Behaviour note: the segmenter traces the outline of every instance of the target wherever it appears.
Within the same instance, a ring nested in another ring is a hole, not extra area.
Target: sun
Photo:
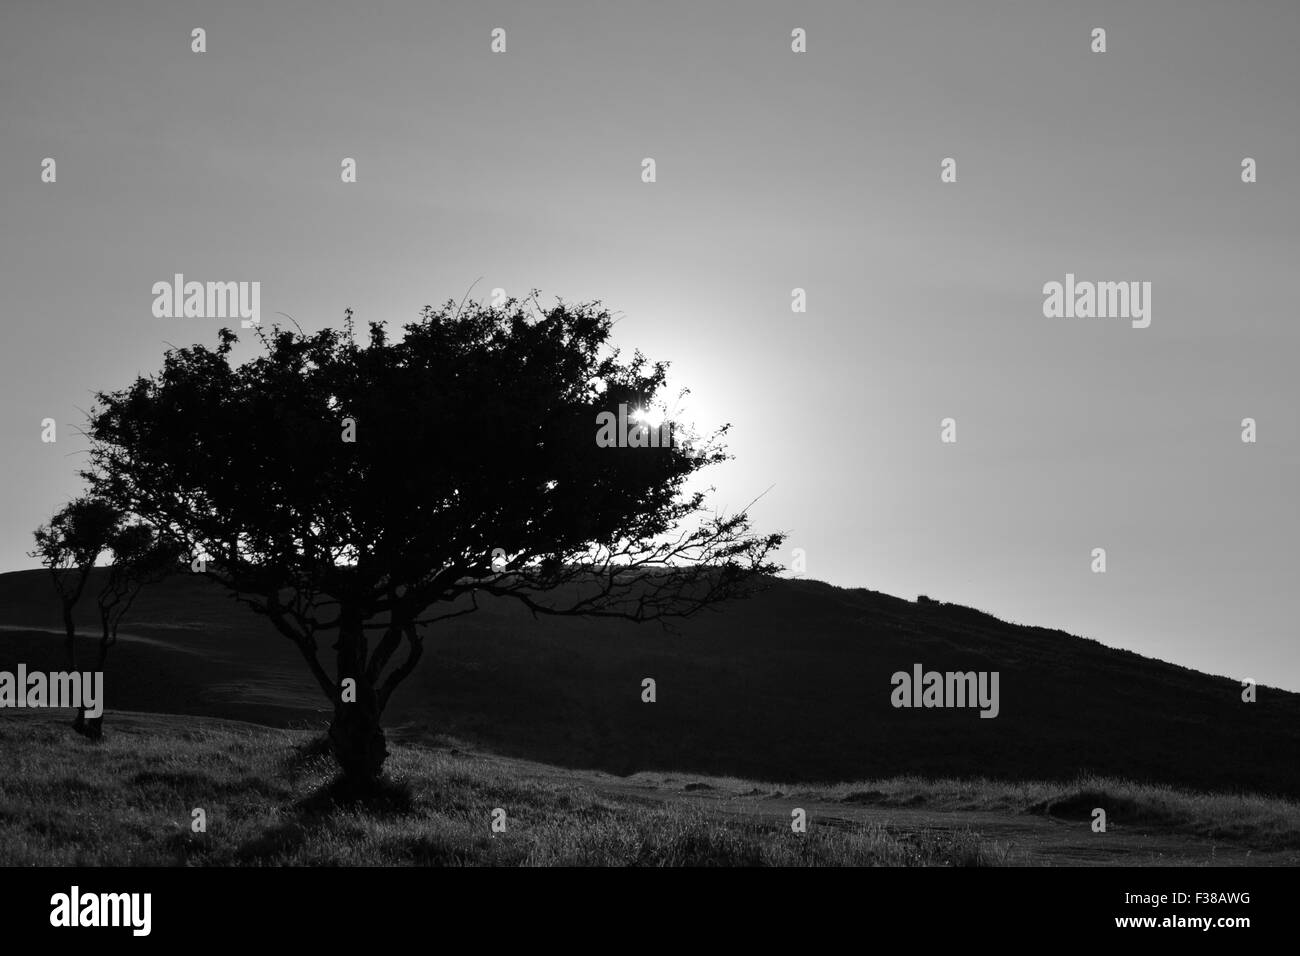
[[[643,408],[634,409],[630,416],[631,420],[639,424],[654,429],[659,428],[665,420],[663,409]]]

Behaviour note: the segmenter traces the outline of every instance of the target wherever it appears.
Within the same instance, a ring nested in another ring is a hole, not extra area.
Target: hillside
[[[1069,780],[1081,772],[1197,788],[1300,796],[1300,695],[1260,687],[1258,703],[1242,704],[1238,683],[1114,649],[1058,631],[1013,625],[967,608],[936,603],[919,604],[864,590],[846,590],[811,581],[776,581],[767,593],[679,625],[678,633],[620,622],[533,618],[503,601],[485,601],[480,613],[449,622],[429,637],[421,668],[398,694],[386,719],[397,741],[462,740],[502,755],[607,772],[679,771],[789,782],[836,781],[903,775]],[[109,663],[106,681],[109,709],[226,717],[284,727],[320,727],[329,715],[296,650],[261,620],[197,577],[181,577],[143,594]],[[0,574],[0,670],[24,660],[31,668],[62,668],[56,605],[44,571]],[[935,670],[1000,671],[1000,715],[980,720],[977,710],[892,708],[890,675],[918,663]],[[657,703],[641,703],[641,680],[657,681]]]

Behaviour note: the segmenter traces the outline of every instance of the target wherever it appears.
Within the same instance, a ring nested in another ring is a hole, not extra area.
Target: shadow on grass
[[[243,863],[253,863],[282,856],[287,857],[303,847],[307,842],[313,828],[295,821],[291,821],[269,829],[258,836],[243,842],[235,852],[236,858]]]
[[[383,777],[377,781],[360,783],[348,780],[339,775],[323,787],[293,804],[295,810],[306,815],[327,815],[338,809],[362,811],[370,815],[383,816],[395,816],[410,814],[414,808],[414,795],[410,784],[406,781]]]

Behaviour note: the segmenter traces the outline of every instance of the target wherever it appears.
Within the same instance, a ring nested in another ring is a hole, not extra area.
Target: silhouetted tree
[[[107,551],[112,555],[112,563],[105,571],[103,584],[95,597],[100,621],[100,636],[97,669],[106,672],[109,649],[117,643],[118,630],[142,589],[178,572],[183,566],[184,552],[178,542],[158,535],[155,528],[143,522],[121,520],[113,529],[107,540]],[[103,713],[98,718],[84,717],[84,734],[96,739],[102,736]]]
[[[95,490],[190,549],[208,574],[295,644],[334,710],[328,738],[348,784],[375,783],[387,754],[380,718],[394,691],[420,662],[427,625],[476,610],[478,594],[513,598],[537,614],[608,616],[638,621],[682,617],[743,592],[776,567],[766,560],[783,538],[750,535],[747,514],[708,514],[703,491],[686,492],[684,482],[701,468],[727,458],[719,442],[725,427],[698,445],[602,448],[596,441],[598,413],[649,404],[664,385],[666,365],[650,365],[639,352],[627,362],[608,343],[613,319],[598,303],[530,311],[514,299],[500,307],[428,308],[393,341],[378,322],[370,324],[368,345],[357,342],[350,310],[342,330],[257,330],[265,353],[238,366],[231,363],[235,334],[224,328],[215,350],[200,345],[167,351],[162,370],[122,390],[99,394],[89,425]],[[317,639],[333,634],[333,668],[322,662]]]
[[[65,635],[65,651],[69,671],[77,669],[76,639],[77,631],[73,611],[83,594],[94,566],[105,550],[120,520],[120,511],[104,499],[89,495],[75,499],[56,511],[49,522],[37,528],[34,533],[36,547],[29,555],[38,559],[49,571],[60,602]],[[85,716],[82,708],[74,719],[73,727],[80,733],[86,733]]]
[[[177,570],[182,554],[177,544],[160,538],[148,524],[130,520],[118,507],[103,498],[92,494],[80,496],[55,512],[50,521],[35,530],[36,547],[29,555],[37,558],[50,571],[60,603],[65,635],[65,651],[69,671],[77,670],[75,607],[81,599],[97,561],[106,554],[112,556],[112,564],[104,571],[104,583],[95,597],[101,626],[97,671],[105,670],[109,648],[116,643],[119,625],[142,588]],[[102,736],[103,715],[88,718],[83,706],[74,718],[73,727],[79,733],[96,739]]]

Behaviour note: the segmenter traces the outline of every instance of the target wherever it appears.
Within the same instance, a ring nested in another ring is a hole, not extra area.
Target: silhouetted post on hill
[[[703,467],[726,459],[719,431],[702,444],[616,447],[596,441],[599,415],[649,405],[664,384],[666,368],[637,354],[628,362],[608,345],[613,319],[598,303],[529,309],[513,298],[501,306],[429,307],[392,342],[381,324],[371,322],[367,344],[357,342],[350,310],[342,330],[257,330],[265,353],[237,367],[230,362],[235,333],[223,328],[215,351],[199,345],[167,352],[162,370],[119,391],[99,394],[89,422],[93,464],[86,474],[96,491],[185,546],[200,568],[294,643],[334,710],[328,738],[347,783],[365,787],[377,781],[387,753],[381,717],[394,692],[421,660],[428,625],[476,610],[479,594],[510,597],[537,614],[603,616],[645,621],[685,616],[744,592],[778,567],[767,560],[783,536],[751,534],[746,512],[728,516],[708,511],[704,492],[684,492],[684,482]],[[332,667],[320,656],[319,640],[331,635]]]

